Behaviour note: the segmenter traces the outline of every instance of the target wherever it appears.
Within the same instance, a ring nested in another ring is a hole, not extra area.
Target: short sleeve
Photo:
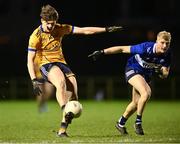
[[[35,52],[37,48],[38,49],[40,41],[38,36],[34,31],[33,33],[30,37],[29,39],[28,50],[32,50],[33,51],[34,50]]]
[[[152,53],[150,52],[154,49],[152,49],[154,45],[154,43],[152,42],[145,42],[140,44],[134,45],[133,44],[130,48],[131,55],[132,54],[141,54],[139,55],[147,54]]]
[[[61,27],[62,31],[64,35],[73,33],[74,26],[66,24],[62,24]]]
[[[144,54],[144,43],[140,43],[142,44],[132,45],[130,49],[131,54]]]

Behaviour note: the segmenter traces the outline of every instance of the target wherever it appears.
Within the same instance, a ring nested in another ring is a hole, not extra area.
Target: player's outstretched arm
[[[74,34],[83,34],[87,35],[100,33],[107,32],[113,32],[120,31],[124,28],[121,26],[112,26],[108,27],[74,27],[73,35]]]
[[[28,69],[31,79],[32,82],[34,95],[37,95],[35,96],[42,94],[42,92],[39,85],[41,84],[36,77],[34,67],[34,62],[35,54],[37,54],[33,51],[29,49],[28,53],[28,57],[27,60],[28,58],[27,63]]]
[[[94,51],[94,52],[88,55],[88,57],[93,59],[95,62],[100,56],[105,55],[107,55],[121,53],[130,53],[130,47],[132,46],[115,46],[111,47],[101,50]]]
[[[104,50],[99,50],[95,51],[92,53],[88,55],[88,57],[93,59],[95,62],[100,56],[104,55]]]

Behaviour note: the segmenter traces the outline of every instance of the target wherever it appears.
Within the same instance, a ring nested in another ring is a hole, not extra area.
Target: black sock
[[[142,122],[142,116],[141,115],[137,115],[135,123],[137,124],[141,124]]]
[[[122,126],[124,126],[127,120],[128,119],[123,116],[121,116],[121,118],[119,120],[119,124]]]
[[[66,129],[68,126],[68,124],[64,122],[61,122],[61,123],[60,127]]]

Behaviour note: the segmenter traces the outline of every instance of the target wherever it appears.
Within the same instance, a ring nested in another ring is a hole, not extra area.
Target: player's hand
[[[106,32],[114,32],[123,30],[123,27],[121,26],[109,26],[111,27],[106,27]]]
[[[42,94],[42,90],[41,90],[40,86],[42,83],[38,81],[39,80],[35,78],[35,79],[32,80],[33,90],[35,96],[38,96]]]
[[[160,65],[156,65],[154,68],[155,73],[160,74],[162,74],[162,65],[158,64]]]
[[[87,56],[90,58],[92,58],[95,62],[100,56],[104,55],[104,50],[97,50],[99,51],[95,51],[91,54]]]

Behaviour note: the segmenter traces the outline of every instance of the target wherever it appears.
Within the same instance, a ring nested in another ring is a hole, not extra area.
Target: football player
[[[105,32],[112,32],[121,30],[122,28],[121,26],[117,27],[116,26],[108,27],[80,27],[74,26],[67,24],[63,24],[57,23],[59,15],[55,8],[49,5],[46,5],[42,7],[40,15],[41,17],[41,25],[37,27],[31,35],[29,40],[27,64],[29,73],[33,84],[34,90],[37,94],[41,94],[41,90],[39,87],[37,78],[35,74],[34,60],[36,53],[39,57],[40,61],[40,65],[39,67],[44,78],[56,87],[56,98],[62,110],[63,111],[66,104],[68,100],[78,100],[78,90],[77,85],[76,78],[74,74],[69,67],[65,60],[62,50],[62,40],[65,35],[74,34],[82,34],[87,35]],[[68,136],[66,132],[68,125],[71,121],[73,117],[70,115],[62,113],[63,115],[59,131],[57,136],[64,137]],[[68,90],[68,95],[66,94]]]
[[[134,126],[135,130],[135,132],[139,135],[144,135],[144,132],[142,126],[142,119],[143,113],[145,106],[151,95],[151,90],[150,86],[151,76],[156,73],[160,76],[159,77],[163,79],[168,77],[169,71],[170,70],[171,54],[170,44],[171,40],[171,34],[166,31],[162,31],[157,34],[157,38],[156,42],[144,42],[140,44],[135,45],[123,46],[115,46],[107,48],[102,50],[96,51],[89,55],[89,57],[91,57],[95,60],[100,56],[105,55],[121,53],[128,53],[132,56],[128,59],[127,64],[125,70],[125,76],[126,80],[132,87],[132,100],[128,106],[126,107],[125,111],[119,119],[116,125],[116,127],[119,131],[122,134],[126,134],[128,133],[126,129],[125,124],[129,117],[136,111],[137,115]]]

